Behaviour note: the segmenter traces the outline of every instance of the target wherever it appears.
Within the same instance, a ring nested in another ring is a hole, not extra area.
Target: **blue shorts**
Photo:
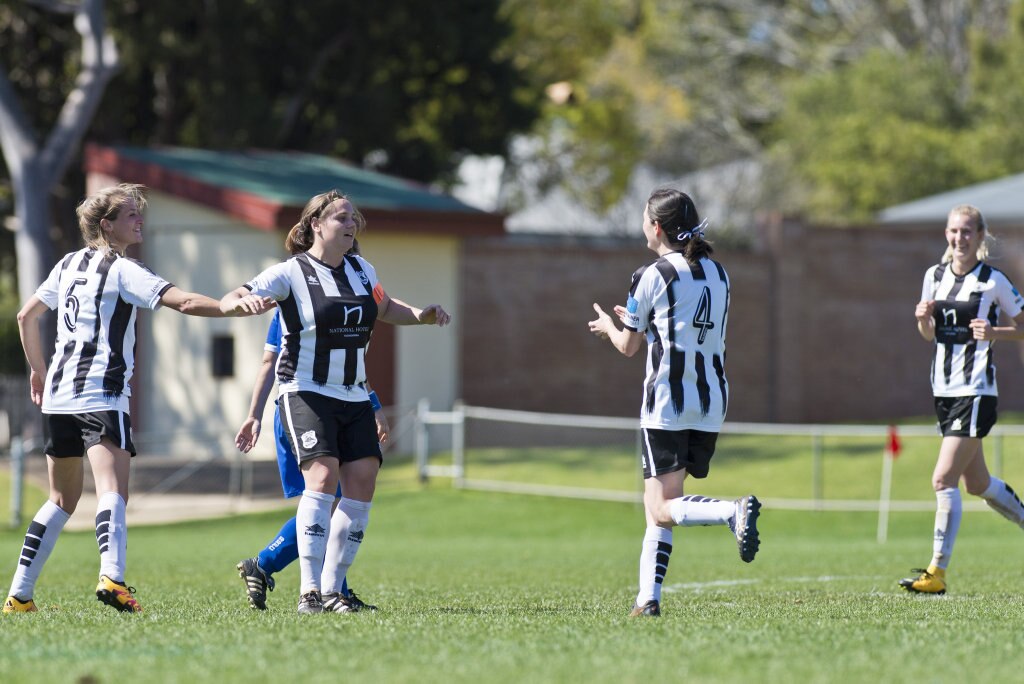
[[[275,408],[274,417],[274,429],[277,459],[284,497],[289,498],[300,496],[305,488],[304,480],[296,458],[293,452],[290,442],[280,418],[280,411]],[[341,488],[339,483],[336,494],[339,499],[342,495]]]

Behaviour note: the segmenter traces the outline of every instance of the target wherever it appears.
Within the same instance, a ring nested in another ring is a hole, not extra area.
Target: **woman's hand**
[[[451,317],[440,305],[432,304],[423,308],[417,316],[417,320],[420,324],[431,325],[435,325],[442,327],[450,323]]]
[[[935,304],[935,300],[926,300],[918,303],[915,310],[915,317],[922,324],[932,320]]]
[[[592,306],[597,313],[598,317],[588,323],[590,331],[601,339],[608,339],[611,332],[616,329],[611,317],[595,302]],[[616,307],[616,313],[619,313],[617,309],[621,307]]]
[[[249,293],[242,295],[235,293],[230,293],[220,300],[220,311],[229,316],[246,316],[262,314],[276,306],[276,301],[269,297]]]
[[[30,393],[31,401],[36,405],[41,407],[43,399],[43,391],[45,378],[45,374],[37,373],[34,369],[30,373]]]
[[[383,411],[379,410],[374,413],[377,429],[378,440],[383,450],[388,444],[390,433],[390,425]]]
[[[235,446],[243,453],[247,453],[256,445],[261,429],[261,424],[258,418],[250,416],[242,425],[235,439]]]
[[[977,340],[991,340],[995,339],[994,331],[988,320],[979,318],[971,320],[969,325],[972,331],[973,338]]]

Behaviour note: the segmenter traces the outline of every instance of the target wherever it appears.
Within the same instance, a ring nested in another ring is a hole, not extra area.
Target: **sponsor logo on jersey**
[[[307,283],[310,285],[319,285],[319,282],[316,276],[312,274],[308,274],[310,275],[307,275]]]
[[[310,430],[302,434],[300,437],[303,447],[308,450],[313,448],[318,442],[317,437],[314,431]]]
[[[627,314],[624,320],[625,325],[635,330],[639,330],[640,325],[640,321],[639,317],[636,313],[638,309],[638,301],[631,296],[627,298],[626,307]]]

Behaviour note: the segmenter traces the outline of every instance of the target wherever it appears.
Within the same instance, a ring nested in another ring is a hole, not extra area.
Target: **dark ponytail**
[[[659,188],[652,192],[647,202],[647,210],[650,221],[659,223],[671,247],[676,251],[681,252],[686,260],[691,263],[713,254],[713,248],[704,238],[704,230],[707,221],[702,221],[691,197],[685,193],[671,188]]]

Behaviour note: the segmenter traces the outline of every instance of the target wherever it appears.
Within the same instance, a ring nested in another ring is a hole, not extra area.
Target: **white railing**
[[[545,413],[469,406],[457,401],[451,411],[432,411],[427,400],[421,400],[416,413],[415,432],[415,457],[420,480],[432,477],[451,477],[455,487],[472,489],[626,502],[642,502],[642,493],[634,492],[466,478],[465,422],[469,419],[551,427],[584,428],[596,430],[634,431],[639,454],[640,436],[638,419],[631,418]],[[893,501],[890,496],[893,457],[880,449],[882,475],[879,498],[875,500],[861,499],[826,499],[824,495],[824,437],[872,437],[884,443],[893,428],[902,437],[938,437],[935,426],[920,425],[853,425],[726,422],[721,429],[724,434],[741,435],[802,436],[810,438],[812,458],[812,495],[811,499],[769,498],[763,500],[765,505],[778,509],[828,511],[870,511],[879,513],[878,542],[885,543],[887,536],[889,511],[932,511],[935,505],[933,501]],[[430,464],[429,426],[451,426],[451,465]],[[997,426],[989,434],[993,472],[998,475],[1002,471],[1003,437],[1024,437],[1024,425]],[[985,510],[985,505],[979,501],[964,502],[964,510]]]

